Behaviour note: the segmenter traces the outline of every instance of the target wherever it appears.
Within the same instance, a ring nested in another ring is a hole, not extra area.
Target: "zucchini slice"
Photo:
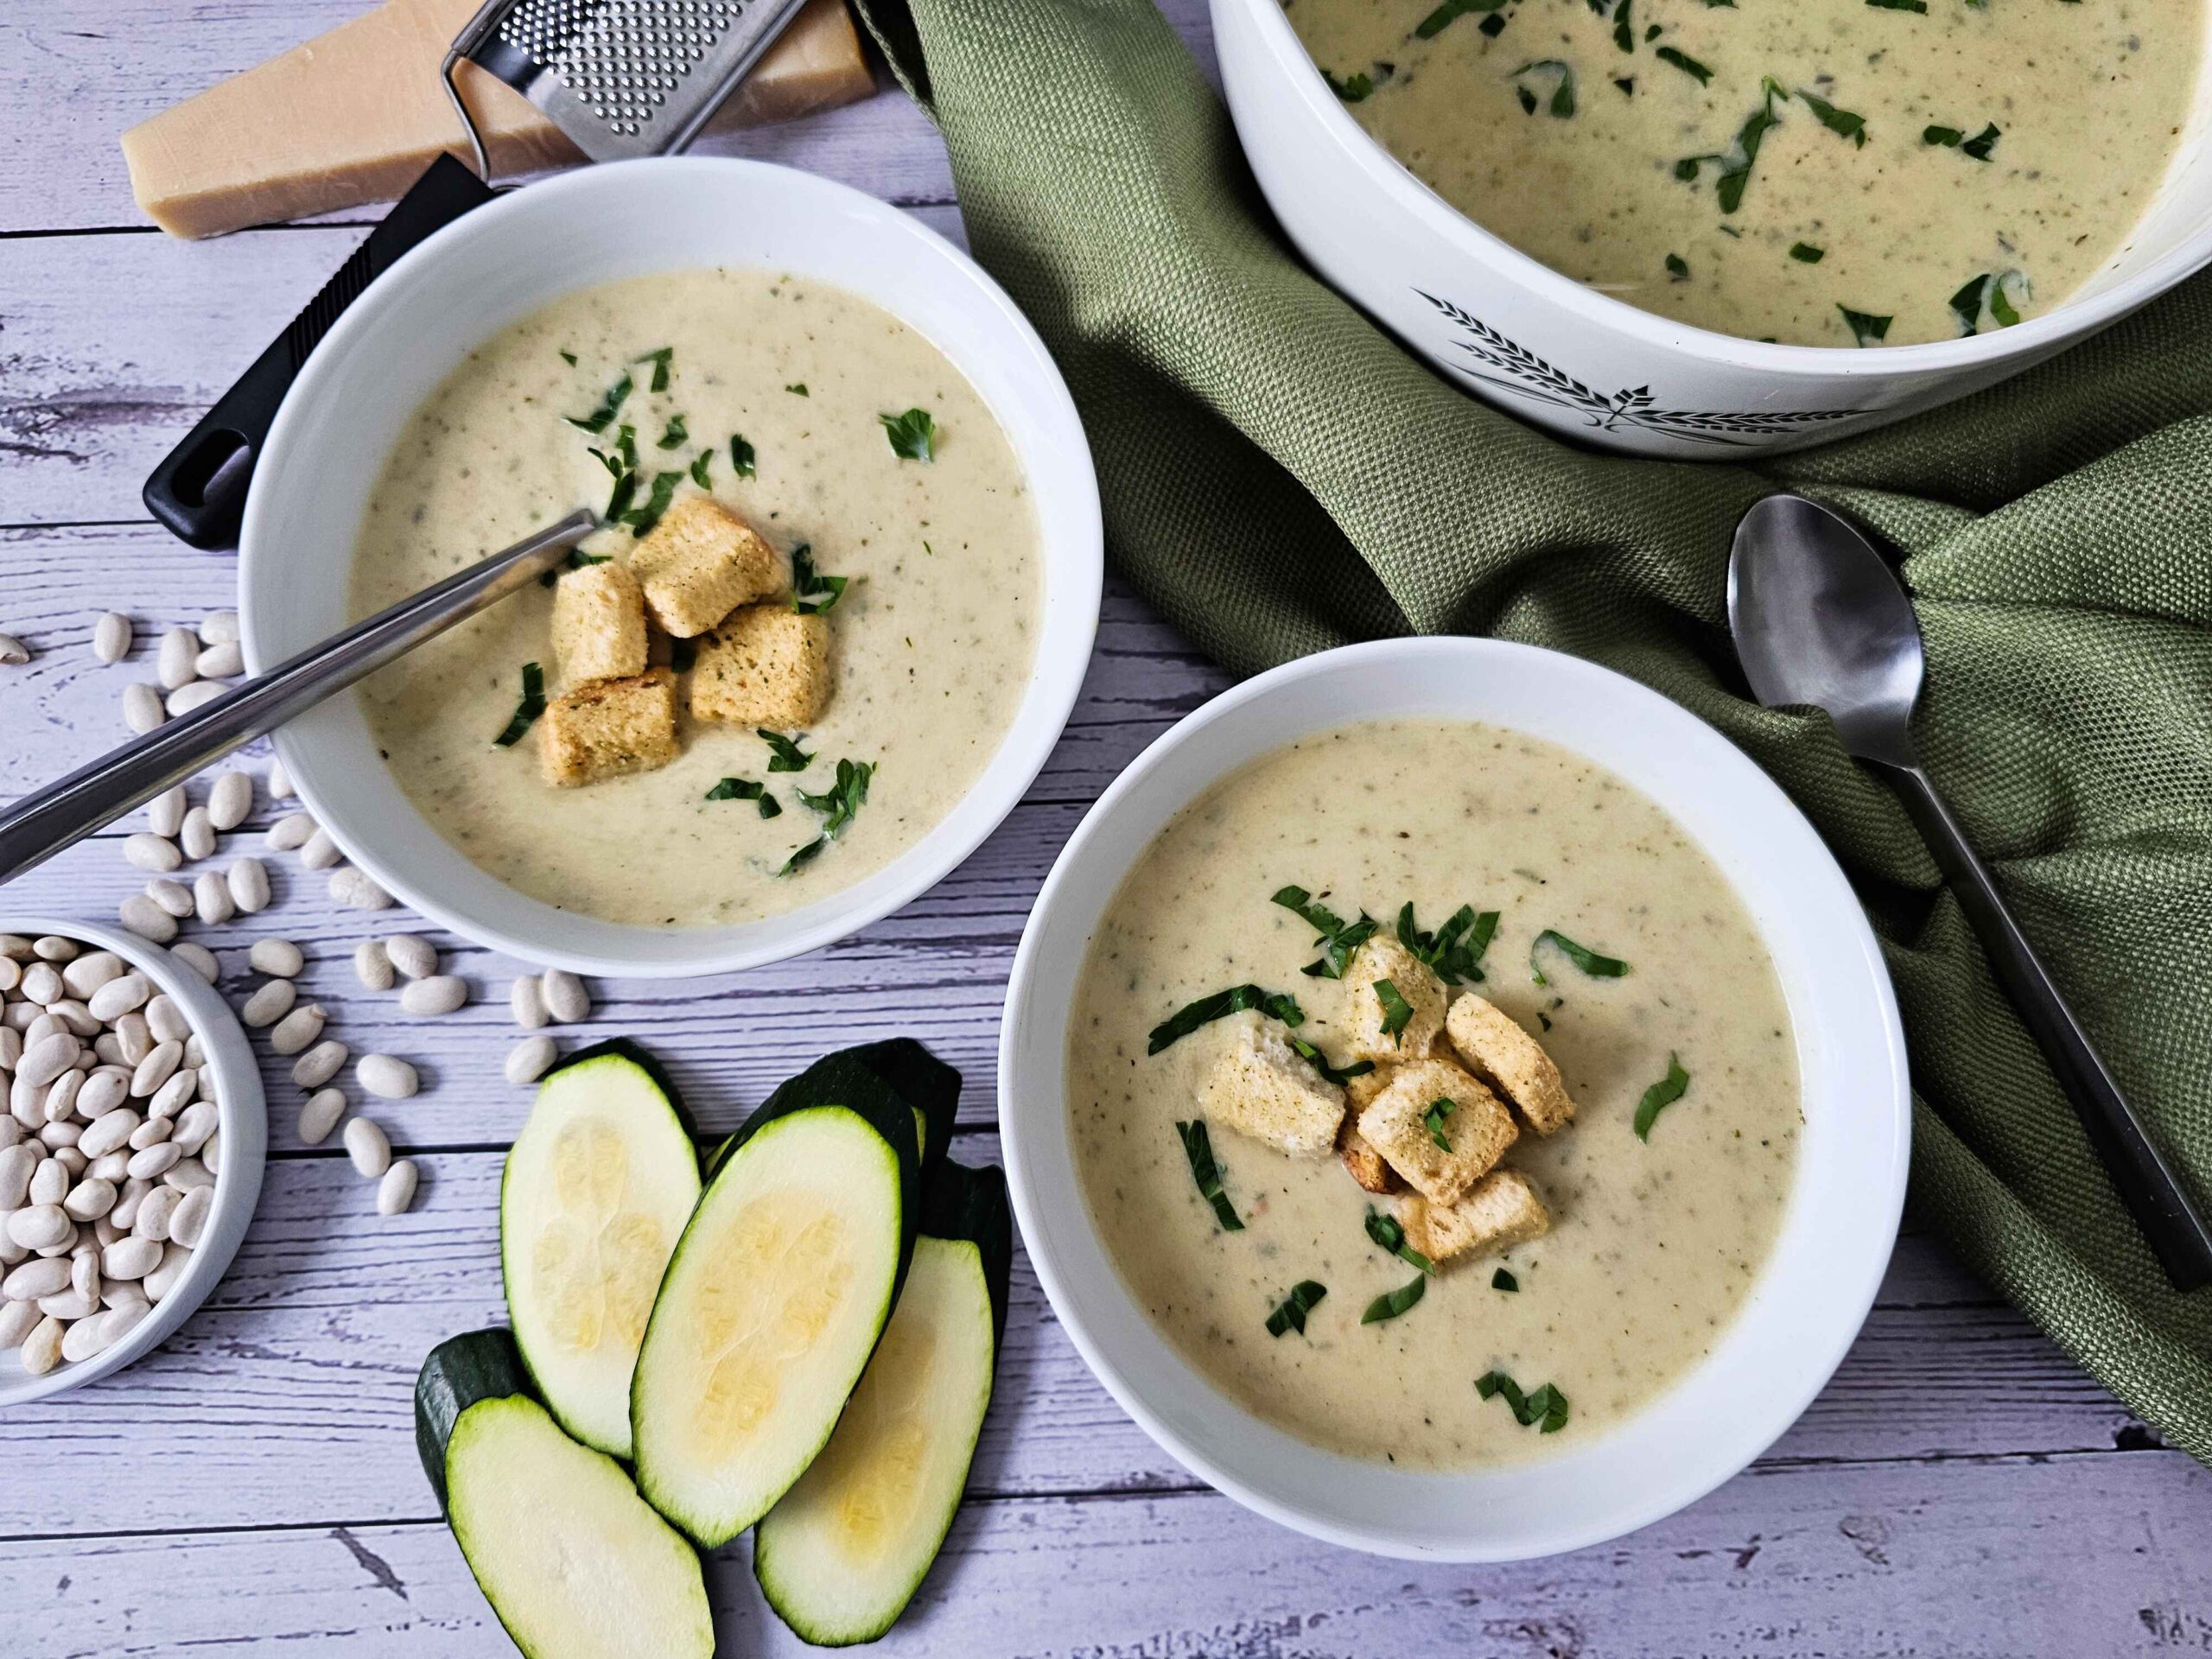
[[[416,1400],[418,1451],[473,1574],[505,1629],[528,1659],[711,1659],[715,1639],[700,1559],[687,1541],[644,1501],[617,1462],[569,1439],[531,1394],[518,1353],[507,1331],[486,1330],[452,1338],[431,1351],[418,1377]]]
[[[996,1167],[972,1170],[948,1160],[932,1180],[911,1268],[891,1322],[826,1447],[758,1526],[753,1567],[768,1603],[798,1636],[816,1645],[841,1646],[875,1640],[891,1628],[918,1588],[942,1546],[958,1506],[989,1400],[1004,1326],[1011,1248],[1011,1223],[1003,1176]]]
[[[639,1356],[630,1399],[638,1485],[650,1502],[702,1546],[719,1546],[755,1522],[796,1480],[828,1439],[891,1313],[911,1255],[918,1217],[918,1156],[912,1109],[863,1066],[850,1101],[816,1103],[771,1096],[725,1147],[664,1277]]]
[[[698,1155],[674,1090],[657,1065],[636,1046],[620,1039],[582,1051],[546,1075],[506,1160],[501,1191],[500,1230],[503,1276],[515,1338],[539,1395],[566,1432],[595,1449],[625,1459],[632,1455],[629,1390],[636,1357],[664,1268],[701,1192]]]
[[[920,1167],[925,1181],[944,1157],[950,1141],[962,1080],[959,1071],[933,1056],[918,1040],[901,1037],[832,1052],[778,1087],[737,1131],[715,1150],[707,1165],[709,1179],[745,1137],[777,1116],[807,1105],[905,1103],[911,1110],[919,1145]]]

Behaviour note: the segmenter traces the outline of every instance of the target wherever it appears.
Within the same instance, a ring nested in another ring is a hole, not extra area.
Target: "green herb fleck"
[[[1516,1275],[1505,1268],[1500,1267],[1494,1271],[1491,1283],[1493,1289],[1506,1293],[1517,1293],[1520,1287]]]
[[[1422,1121],[1433,1143],[1441,1150],[1448,1154],[1453,1150],[1445,1128],[1446,1119],[1458,1109],[1458,1103],[1447,1097],[1438,1097],[1423,1114]]]
[[[1825,256],[1825,249],[1801,241],[1793,244],[1789,251],[1789,257],[1798,262],[1811,264],[1820,263]]]
[[[692,480],[703,490],[710,487],[709,471],[715,451],[702,449],[694,459],[689,469]]]
[[[1961,129],[1941,125],[1931,124],[1923,128],[1922,137],[1923,144],[1934,146],[1955,147],[1962,141],[1964,135]]]
[[[791,875],[820,855],[828,843],[825,837],[819,836],[795,849],[776,873],[779,878]]]
[[[2000,136],[2000,130],[1993,123],[1987,124],[1978,133],[1962,142],[1959,147],[1962,153],[1980,161],[1989,162]]]
[[[534,661],[523,664],[520,675],[522,691],[516,710],[506,725],[493,741],[498,747],[510,747],[518,742],[545,709],[544,681],[541,665]]]
[[[937,432],[932,416],[925,410],[912,407],[902,414],[879,416],[892,448],[899,458],[925,462],[932,461]]]
[[[810,543],[802,543],[792,550],[793,580],[792,610],[802,614],[823,614],[833,608],[846,589],[849,578],[821,575],[813,563]]]
[[[1862,313],[1840,304],[1837,308],[1853,333],[1856,345],[1861,347],[1880,343],[1885,336],[1892,320],[1892,316]]]
[[[1516,83],[1522,76],[1537,74],[1552,78],[1552,89],[1545,104],[1548,114],[1554,118],[1569,118],[1576,113],[1575,80],[1572,67],[1561,60],[1549,59],[1525,63],[1511,73]],[[1525,112],[1534,114],[1538,104],[1536,94],[1526,86],[1516,86],[1516,92]]]
[[[1829,130],[1852,140],[1855,147],[1863,149],[1866,142],[1866,123],[1862,115],[1840,108],[1827,99],[1801,88],[1796,95]]]
[[[787,384],[784,389],[789,393],[804,397],[810,396],[807,385],[803,382]]]
[[[1693,77],[1702,86],[1710,83],[1713,72],[1707,66],[1671,46],[1661,46],[1656,48],[1656,54],[1660,60],[1675,67]]]
[[[1364,1225],[1368,1235],[1377,1246],[1425,1274],[1433,1274],[1436,1270],[1434,1263],[1423,1254],[1413,1249],[1407,1240],[1403,1226],[1396,1217],[1379,1211],[1370,1205],[1366,1211]]]
[[[1614,13],[1612,36],[1618,49],[1623,52],[1633,53],[1634,41],[1631,16],[1631,0],[1619,0]]]
[[[588,433],[597,434],[604,430],[613,422],[632,389],[632,378],[626,372],[605,393],[600,404],[585,417],[563,417],[571,425]]]
[[[1479,1397],[1484,1401],[1503,1395],[1521,1427],[1540,1425],[1540,1433],[1554,1433],[1567,1425],[1569,1413],[1567,1398],[1550,1382],[1524,1395],[1512,1378],[1503,1371],[1493,1370],[1477,1380],[1475,1386]]]
[[[658,393],[665,391],[669,384],[673,346],[664,346],[632,359],[636,365],[652,364],[652,372],[648,391]]]
[[[804,771],[816,757],[804,752],[798,742],[785,734],[766,728],[756,728],[756,734],[766,743],[772,753],[768,769],[771,772],[797,772]]]
[[[729,445],[733,470],[739,478],[752,478],[756,476],[756,454],[753,446],[741,435],[732,434]]]
[[[1425,1292],[1427,1279],[1426,1275],[1418,1275],[1406,1284],[1374,1300],[1363,1313],[1361,1322],[1363,1325],[1386,1321],[1403,1314],[1420,1302]]]
[[[569,366],[576,366],[579,360],[576,354],[570,351],[562,350],[559,354]]]
[[[830,790],[817,794],[799,790],[799,798],[809,808],[824,815],[823,836],[832,841],[841,834],[867,799],[868,786],[876,766],[841,758],[837,763],[835,780]]]
[[[1481,982],[1486,977],[1480,963],[1499,922],[1499,912],[1493,910],[1478,913],[1465,904],[1432,936],[1416,928],[1414,906],[1409,902],[1402,906],[1395,922],[1396,937],[1406,949],[1437,973],[1447,986]]]
[[[1993,276],[1987,301],[1992,315],[2000,326],[2008,327],[2018,324],[2021,320],[2018,313],[2009,301],[2005,291],[2007,273]]]
[[[1505,0],[1444,0],[1414,27],[1415,37],[1425,40],[1433,38],[1461,16],[1474,13],[1489,13],[1497,11],[1505,3]]]
[[[725,776],[705,793],[704,799],[710,801],[732,800],[747,800],[756,802],[761,819],[772,819],[780,815],[782,809],[775,797],[759,781]]]
[[[1925,14],[1928,9],[1926,0],[1866,0],[1866,5],[1878,9]]]
[[[1266,1326],[1270,1336],[1278,1338],[1288,1332],[1305,1332],[1306,1314],[1326,1295],[1326,1287],[1314,1281],[1301,1281],[1293,1287],[1289,1294],[1268,1317]]]
[[[1629,972],[1628,963],[1599,954],[1548,928],[1537,936],[1529,952],[1531,978],[1538,986],[1549,984],[1540,966],[1539,953],[1546,944],[1554,946],[1585,974],[1595,977],[1617,978]]]
[[[1382,1008],[1382,1029],[1397,1043],[1402,1044],[1402,1033],[1413,1015],[1413,1007],[1390,979],[1386,977],[1374,982],[1372,986]]]
[[[1686,156],[1674,164],[1675,177],[1684,181],[1695,181],[1704,163],[1716,163],[1719,169],[1716,184],[1716,200],[1724,215],[1736,212],[1739,207],[1764,136],[1780,120],[1775,107],[1777,99],[1786,99],[1789,93],[1770,76],[1762,80],[1762,105],[1741,124],[1731,153]]]
[[[1611,83],[1626,96],[1633,96],[1636,84],[1634,76],[1612,78]]]
[[[686,475],[682,471],[663,471],[656,474],[647,503],[620,516],[624,523],[631,528],[634,536],[641,538],[651,532],[670,505],[676,488]]]
[[[1316,945],[1324,951],[1321,957],[1301,970],[1308,976],[1340,979],[1351,954],[1378,930],[1380,925],[1363,912],[1356,922],[1347,923],[1327,908],[1313,902],[1308,891],[1294,885],[1278,889],[1270,902],[1293,911],[1317,931]]]
[[[1670,1053],[1669,1067],[1665,1077],[1648,1088],[1642,1096],[1633,1121],[1633,1130],[1639,1139],[1648,1141],[1649,1131],[1662,1109],[1683,1097],[1690,1081],[1689,1075],[1681,1067],[1677,1055]]]
[[[1225,1193],[1220,1167],[1212,1152],[1208,1125],[1203,1121],[1177,1122],[1175,1127],[1181,1140],[1192,1177],[1201,1195],[1211,1206],[1224,1231],[1241,1231],[1244,1225]]]
[[[1670,253],[1665,257],[1665,266],[1672,281],[1685,282],[1689,279],[1690,273],[1688,264],[1679,254]]]
[[[1246,983],[1204,997],[1185,1006],[1149,1032],[1147,1055],[1156,1054],[1205,1025],[1241,1012],[1255,1009],[1293,1028],[1303,1024],[1306,1016],[1295,1000],[1287,995],[1269,992],[1255,984]]]
[[[688,441],[688,429],[685,417],[679,413],[671,416],[656,447],[664,451],[679,447]]]

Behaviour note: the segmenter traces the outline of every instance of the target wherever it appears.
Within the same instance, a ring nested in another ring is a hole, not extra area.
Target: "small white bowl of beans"
[[[205,1299],[234,1256],[257,1200],[265,1157],[266,1116],[257,1069],[241,1027],[212,985],[189,963],[120,928],[46,917],[0,915],[0,1408],[59,1394],[116,1372],[161,1344]]]

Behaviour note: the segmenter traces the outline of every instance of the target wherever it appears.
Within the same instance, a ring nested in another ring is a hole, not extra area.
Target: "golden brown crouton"
[[[572,687],[601,679],[626,677],[640,674],[647,665],[646,629],[641,588],[634,575],[621,562],[609,560],[565,572],[556,585],[551,629],[558,664],[565,683]]]
[[[1325,1079],[1293,1048],[1279,1030],[1254,1016],[1242,1020],[1200,1090],[1200,1108],[1208,1119],[1296,1156],[1321,1156],[1331,1151],[1344,1114],[1344,1090]]]
[[[691,711],[695,718],[787,730],[800,728],[817,719],[828,703],[831,685],[829,620],[820,614],[801,614],[779,603],[748,606],[740,610],[700,644],[691,673]]]
[[[1455,1203],[1448,1205],[1430,1203],[1415,1195],[1402,1201],[1400,1213],[1408,1245],[1434,1262],[1459,1256],[1492,1255],[1547,1233],[1551,1219],[1539,1195],[1523,1175],[1512,1169],[1497,1169],[1484,1178]]]
[[[688,495],[675,501],[632,551],[630,562],[654,621],[673,637],[690,638],[707,632],[741,606],[779,592],[785,585],[782,563],[773,550],[741,517],[707,495]]]
[[[1399,1066],[1384,1089],[1359,1115],[1358,1131],[1411,1185],[1434,1202],[1449,1205],[1491,1169],[1518,1135],[1510,1113],[1485,1086],[1449,1060],[1423,1060]]]
[[[1402,1189],[1404,1185],[1378,1152],[1357,1132],[1357,1115],[1385,1088],[1394,1068],[1380,1066],[1347,1080],[1344,1086],[1348,1109],[1336,1141],[1338,1157],[1357,1184],[1370,1192],[1384,1193]]]
[[[1455,999],[1446,1016],[1446,1031],[1451,1044],[1467,1067],[1506,1097],[1529,1126],[1541,1135],[1549,1135],[1572,1121],[1575,1109],[1554,1063],[1540,1045],[1512,1018],[1482,997],[1470,993]]]
[[[658,768],[676,756],[674,677],[667,669],[654,669],[632,677],[592,681],[550,701],[538,723],[542,771],[547,781],[563,787],[587,784],[611,776]]]
[[[1445,1014],[1445,988],[1439,976],[1392,935],[1379,932],[1357,947],[1343,976],[1351,1001],[1346,1024],[1350,1051],[1357,1058],[1391,1064],[1428,1057],[1442,1028]],[[1392,1017],[1377,982],[1387,981],[1412,1012],[1395,1034],[1388,1028]]]

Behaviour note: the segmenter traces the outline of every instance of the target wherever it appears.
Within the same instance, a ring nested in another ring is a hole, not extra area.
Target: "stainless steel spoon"
[[[2105,1066],[1919,762],[1909,726],[1923,679],[1923,645],[1911,605],[1887,562],[1847,520],[1804,498],[1778,493],[1757,502],[1738,526],[1728,574],[1728,608],[1736,647],[1754,694],[1764,705],[1812,705],[1829,712],[1845,749],[1894,786],[1984,947],[1993,969],[2075,1111],[2118,1191],[2176,1288],[2190,1291],[2212,1280],[2212,1233],[2193,1198]]]
[[[582,510],[393,606],[78,770],[0,812],[0,884],[9,880],[237,748],[262,735],[551,569],[599,524],[594,513]]]

